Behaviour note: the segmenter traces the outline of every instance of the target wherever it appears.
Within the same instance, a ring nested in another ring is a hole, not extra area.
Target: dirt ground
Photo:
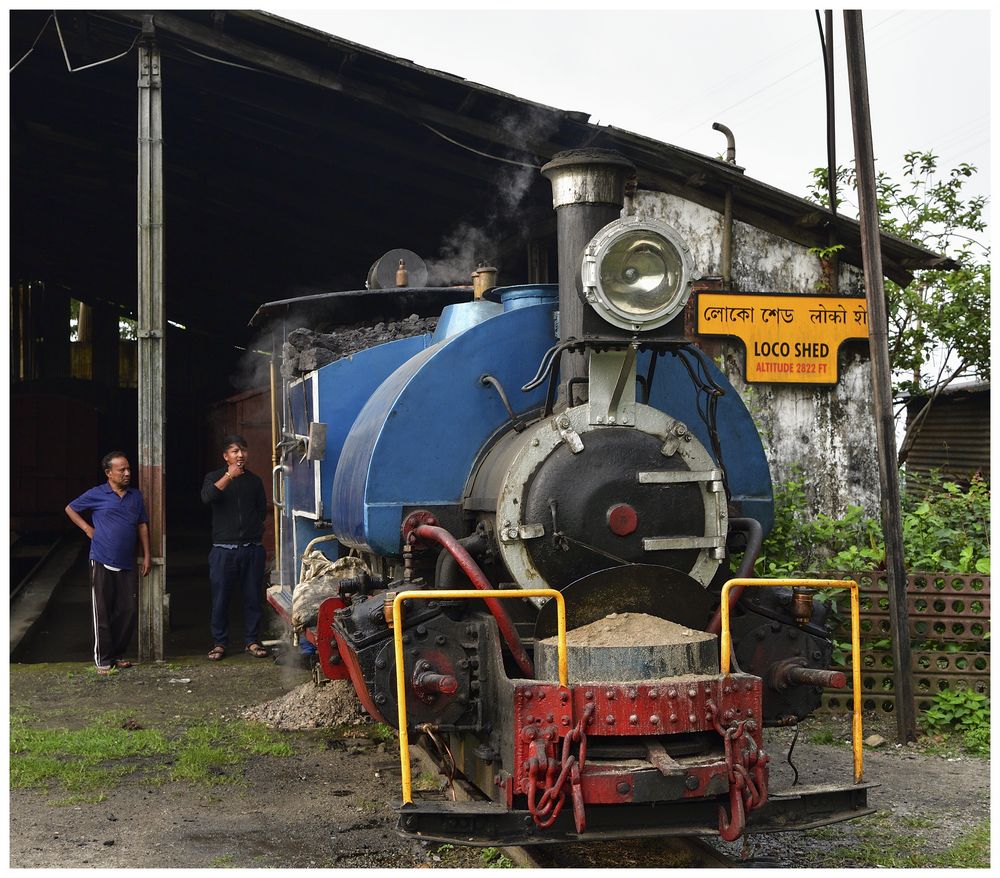
[[[278,734],[292,746],[293,756],[250,756],[240,784],[148,783],[140,773],[124,777],[98,802],[65,803],[65,790],[13,789],[10,796],[10,867],[322,867],[344,869],[383,867],[467,868],[488,865],[478,848],[441,849],[396,836],[394,808],[399,794],[399,765],[395,742],[362,716],[353,700],[329,688],[318,694],[308,687],[309,673],[240,654],[217,664],[195,657],[135,667],[104,680],[90,668],[78,663],[15,664],[10,667],[11,710],[39,728],[79,728],[104,711],[126,710],[140,727],[160,729],[168,737],[210,717],[233,722],[248,714],[286,729]],[[873,830],[909,839],[918,834],[921,850],[945,849],[961,834],[989,816],[989,763],[985,759],[928,753],[915,746],[897,747],[891,741],[893,728],[867,723],[865,735],[879,730],[890,742],[865,751],[865,779],[878,785],[868,795],[879,816],[813,832],[752,838],[747,845],[729,845],[728,853],[748,855],[756,865],[817,866],[834,856],[838,865],[875,865],[849,856]],[[815,744],[807,739],[821,728],[840,742],[850,737],[847,717],[803,726],[792,757],[804,784],[830,778],[831,770],[848,782],[851,770],[851,749],[843,744]],[[791,776],[785,757],[792,732],[776,729],[769,740],[775,783]],[[588,861],[587,866],[633,865],[610,853],[604,862]]]

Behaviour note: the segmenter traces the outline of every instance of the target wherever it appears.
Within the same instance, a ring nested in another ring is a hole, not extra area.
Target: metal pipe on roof
[[[828,193],[830,209],[835,218],[837,214],[837,180],[835,122],[835,82],[833,48],[833,10],[825,10],[824,15],[825,27],[820,27],[821,44],[823,48],[827,120],[826,121],[827,146]],[[835,227],[831,224],[828,233],[828,243],[831,249],[824,267],[828,275],[827,282],[829,292],[835,294],[839,293],[839,256],[832,249],[838,242]],[[819,23],[819,10],[816,14]]]
[[[720,272],[725,284],[731,284],[732,276],[733,208],[733,194],[731,186],[726,186],[724,201],[724,208],[721,261]],[[718,122],[714,122],[712,128],[724,134],[727,140],[726,163],[736,165],[736,151],[734,135],[728,127]]]

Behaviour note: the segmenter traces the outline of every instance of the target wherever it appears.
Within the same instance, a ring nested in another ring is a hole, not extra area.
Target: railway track
[[[626,841],[539,845],[531,847],[503,848],[504,854],[519,867],[549,869],[614,867],[619,868],[728,868],[741,867],[740,863],[725,856],[697,837],[670,837]]]

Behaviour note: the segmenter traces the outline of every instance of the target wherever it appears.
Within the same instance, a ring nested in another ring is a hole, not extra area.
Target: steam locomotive
[[[435,331],[360,350],[300,375],[286,374],[274,470],[279,559],[267,599],[316,648],[323,675],[350,680],[370,716],[400,728],[401,743],[420,732],[433,742],[450,776],[462,776],[478,793],[470,802],[413,797],[405,767],[398,831],[424,838],[472,844],[522,844],[649,835],[763,832],[811,827],[869,813],[864,783],[770,790],[764,726],[794,724],[818,707],[821,685],[834,683],[826,605],[803,590],[762,588],[731,592],[732,672],[719,671],[720,592],[741,552],[740,576],[750,575],[761,541],[774,522],[769,467],[752,417],[721,371],[684,334],[694,270],[689,249],[674,228],[634,211],[634,166],[615,152],[579,150],[559,154],[541,170],[551,183],[557,219],[559,285],[492,286],[490,269],[482,269],[472,288],[425,287],[417,264],[383,258],[371,270],[366,290],[271,303],[258,313],[268,320],[347,305],[355,318],[376,299],[405,309],[444,303]],[[325,595],[307,620],[292,611],[306,566],[329,561]],[[409,285],[393,290],[392,273],[406,270]],[[600,634],[612,620],[618,626],[611,642]]]

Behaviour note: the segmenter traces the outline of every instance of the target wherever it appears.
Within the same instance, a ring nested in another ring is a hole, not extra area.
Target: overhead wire
[[[54,13],[50,13],[46,18],[32,45],[24,55],[9,69],[9,73],[11,73],[32,53],[34,49],[49,23],[54,18]]]
[[[539,170],[541,166],[536,164],[522,162],[496,156],[476,149],[467,145],[461,143],[447,136],[422,120],[417,120],[421,125],[448,142],[461,148],[480,156],[485,157],[500,162],[522,167]]]
[[[131,45],[123,52],[115,56],[75,68],[71,64],[58,20],[57,14],[54,10],[51,15],[54,22],[68,72],[73,73],[85,70],[117,60],[129,54],[136,45],[141,33],[137,33]]]
[[[720,91],[729,91],[728,86],[732,83],[746,83],[749,68],[756,72],[772,63],[775,59],[787,60],[792,53],[802,45],[802,41],[796,38],[787,41],[776,47],[769,53],[746,59],[746,63],[738,67],[736,72],[729,76],[706,88],[699,89],[698,96],[679,108],[684,112],[690,107],[704,105],[711,96]],[[657,121],[665,115],[666,111],[660,111],[650,116],[653,121]],[[872,27],[870,31],[901,13],[897,12]]]
[[[685,133],[687,134],[701,129],[710,122],[725,113],[738,107],[757,96],[784,82],[804,70],[813,66],[818,62],[813,58],[806,63],[775,79],[753,92],[742,97],[734,103],[720,110],[713,111],[712,115],[707,117],[702,121],[688,129]],[[870,27],[866,29],[869,33],[883,26],[893,19],[902,14],[902,10],[893,13]],[[765,57],[764,62],[769,61],[777,52]],[[918,22],[915,26],[920,27],[923,23]],[[796,92],[803,90],[797,89]]]

